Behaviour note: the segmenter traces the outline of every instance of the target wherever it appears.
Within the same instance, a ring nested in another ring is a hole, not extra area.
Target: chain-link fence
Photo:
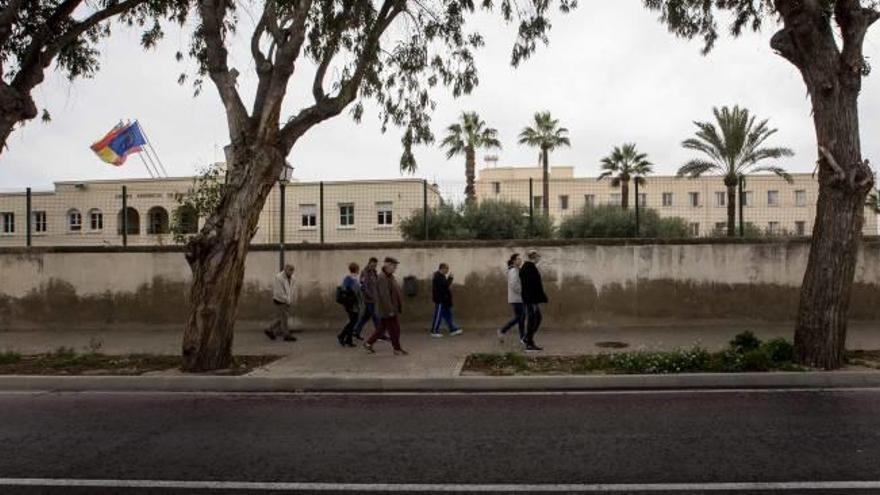
[[[644,181],[624,183],[584,178],[552,179],[545,184],[541,177],[517,177],[513,168],[499,171],[486,170],[471,188],[463,181],[436,182],[417,179],[277,183],[268,196],[252,243],[258,244],[331,243],[473,239],[653,237],[657,238],[810,236],[815,215],[818,186],[810,174],[794,174],[791,184],[775,176],[753,176],[728,188],[720,177],[687,178],[651,177]],[[115,181],[58,182],[53,191],[21,190],[0,190],[0,246],[115,246],[170,245],[199,230],[204,219],[181,202],[196,187],[192,178]],[[877,235],[877,213],[866,206],[865,235]]]

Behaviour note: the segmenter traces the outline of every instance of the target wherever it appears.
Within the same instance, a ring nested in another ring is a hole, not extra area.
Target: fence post
[[[639,181],[637,176],[634,181],[635,195],[635,236],[639,238],[640,232],[640,219],[639,188]]]
[[[279,182],[279,192],[280,196],[279,217],[279,271],[284,269],[285,262],[285,221],[286,199],[286,186],[283,182]]]
[[[738,184],[739,212],[739,231],[740,237],[744,237],[744,216],[743,212],[744,194],[743,187],[744,177],[740,176]]]
[[[531,176],[529,179],[529,197],[528,201],[529,215],[529,234],[530,236],[534,234],[534,199],[533,190],[534,180]]]
[[[32,231],[33,226],[32,224],[33,220],[32,201],[32,192],[29,186],[26,190],[26,246],[31,248],[32,244]]]
[[[428,184],[427,179],[423,179],[423,216],[424,238],[425,241],[429,240],[429,229],[428,206]]]
[[[122,238],[123,245],[125,248],[128,244],[127,240],[128,236],[128,217],[127,206],[128,208],[127,199],[127,186],[123,185],[122,188]]]
[[[320,243],[324,245],[325,235],[324,222],[325,218],[324,211],[324,183],[322,180],[319,184],[319,212],[320,234]]]

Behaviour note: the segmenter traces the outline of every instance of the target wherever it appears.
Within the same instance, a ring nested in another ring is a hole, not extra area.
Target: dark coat
[[[447,277],[439,271],[434,273],[432,284],[432,299],[435,304],[441,304],[447,307],[452,307],[452,294],[451,289],[452,279]]]
[[[539,270],[533,262],[527,261],[522,266],[520,270],[520,277],[522,285],[522,295],[523,303],[528,304],[538,304],[547,303],[548,299],[543,287],[542,278]]]

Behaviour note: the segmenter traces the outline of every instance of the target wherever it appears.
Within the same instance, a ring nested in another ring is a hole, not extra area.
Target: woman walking
[[[348,322],[337,337],[339,344],[344,347],[355,347],[353,340],[355,328],[358,322],[363,301],[363,296],[358,278],[359,267],[357,263],[351,262],[348,268],[350,272],[346,275],[337,291],[337,302],[342,305],[348,318]]]
[[[499,342],[504,342],[505,335],[514,325],[518,325],[519,337],[520,341],[524,343],[526,335],[525,328],[525,321],[526,313],[522,298],[522,288],[520,276],[520,268],[523,263],[521,256],[517,253],[513,253],[507,262],[507,296],[508,302],[511,306],[514,313],[513,318],[498,330],[498,336]]]

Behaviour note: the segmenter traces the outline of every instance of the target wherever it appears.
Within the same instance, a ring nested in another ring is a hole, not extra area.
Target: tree
[[[843,364],[849,304],[864,217],[866,197],[873,187],[874,178],[868,162],[861,157],[858,106],[862,78],[869,74],[870,68],[863,53],[864,36],[880,16],[875,0],[733,0],[722,2],[708,2],[704,0],[645,0],[646,7],[661,12],[661,19],[673,33],[686,38],[701,36],[705,42],[703,52],[710,51],[718,35],[717,14],[731,15],[730,31],[736,37],[746,26],[758,31],[764,22],[781,23],[781,28],[771,37],[770,46],[800,72],[810,98],[817,143],[819,194],[810,253],[801,289],[795,327],[796,360],[802,364],[828,369],[838,368]]]
[[[161,35],[159,21],[164,15],[181,20],[186,18],[188,3],[183,0],[99,0],[92,2],[81,0],[6,0],[0,7],[0,154],[6,147],[6,141],[16,126],[35,118],[40,114],[31,93],[43,82],[49,66],[54,62],[59,70],[71,80],[92,77],[100,68],[97,45],[100,40],[111,35],[111,20],[116,16],[126,24],[143,26],[152,23],[142,36],[142,44],[150,47]],[[50,119],[49,112],[44,109],[41,116],[45,122]]]
[[[707,158],[692,159],[679,169],[677,176],[696,178],[706,173],[715,172],[722,176],[727,192],[727,235],[731,237],[735,236],[736,205],[736,189],[741,179],[748,173],[770,172],[777,175],[791,184],[793,178],[783,169],[776,166],[758,166],[764,160],[792,156],[794,151],[783,147],[762,147],[767,139],[778,131],[768,127],[768,120],[764,120],[756,124],[756,119],[747,109],[736,106],[731,109],[725,106],[720,109],[712,108],[716,122],[694,122],[698,129],[694,137],[682,142],[684,148],[700,152]]]
[[[473,52],[485,43],[480,33],[466,30],[466,18],[476,10],[471,0],[439,0],[432,2],[397,0],[293,0],[289,1],[261,0],[247,6],[256,23],[247,37],[251,56],[256,80],[254,93],[245,98],[238,83],[239,70],[231,66],[227,43],[242,34],[236,13],[236,3],[223,0],[195,0],[199,18],[189,53],[199,64],[194,83],[198,90],[206,76],[215,86],[225,110],[230,143],[225,149],[227,170],[219,205],[207,218],[199,233],[188,242],[186,256],[193,275],[190,293],[190,311],[182,342],[184,370],[210,370],[230,365],[234,325],[243,279],[245,259],[263,206],[292,149],[309,130],[349,108],[355,120],[362,118],[367,100],[375,102],[384,129],[389,125],[403,127],[401,169],[414,170],[416,163],[412,146],[431,142],[430,114],[435,105],[431,93],[440,86],[449,88],[454,96],[469,93],[478,82]],[[484,10],[498,11],[503,21],[519,20],[518,37],[512,49],[511,63],[516,66],[534,51],[538,42],[547,42],[551,2],[541,1],[515,6],[511,0],[495,3],[485,0],[479,4]],[[309,86],[313,101],[300,103],[300,110],[283,116],[284,104],[296,70],[314,68]],[[558,7],[563,13],[575,6],[575,0],[559,0]]]
[[[458,122],[447,127],[447,134],[441,143],[442,147],[446,148],[446,155],[448,160],[454,156],[463,154],[465,158],[465,166],[466,186],[465,193],[467,202],[472,203],[476,201],[475,178],[475,154],[477,149],[484,149],[501,148],[501,144],[497,137],[497,130],[493,128],[488,128],[485,123],[476,112],[463,112]]]
[[[538,148],[540,152],[539,156],[543,169],[542,181],[543,199],[543,211],[545,216],[549,218],[549,152],[561,146],[570,146],[570,141],[567,136],[568,130],[563,127],[558,127],[559,120],[553,119],[549,111],[535,113],[533,125],[523,129],[519,136],[519,143]]]
[[[647,160],[647,154],[638,152],[635,143],[626,143],[619,147],[614,147],[611,154],[601,160],[603,172],[599,175],[598,181],[608,177],[612,177],[611,182],[612,187],[621,187],[621,205],[623,209],[628,209],[629,184],[632,179],[640,185],[645,185],[645,176],[652,172],[652,163]]]

